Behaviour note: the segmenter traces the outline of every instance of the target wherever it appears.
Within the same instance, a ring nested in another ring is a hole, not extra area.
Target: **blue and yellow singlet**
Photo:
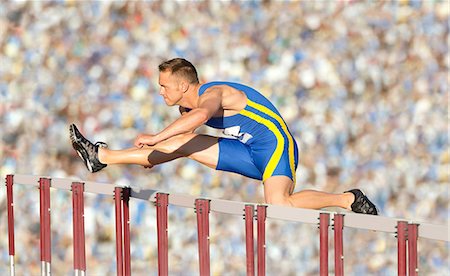
[[[272,176],[283,175],[292,179],[295,186],[295,173],[298,162],[298,149],[296,143],[285,122],[278,111],[269,100],[253,88],[238,83],[228,82],[210,82],[202,85],[197,93],[201,96],[209,87],[219,85],[226,85],[234,88],[244,93],[247,97],[247,106],[237,114],[231,116],[219,117],[214,117],[207,121],[205,125],[219,129],[223,129],[224,134],[231,138],[219,138],[219,159],[216,169],[238,173],[248,177],[264,181]]]

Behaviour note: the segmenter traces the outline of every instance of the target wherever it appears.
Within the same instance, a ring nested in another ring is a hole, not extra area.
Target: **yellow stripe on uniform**
[[[277,146],[268,163],[263,174],[263,182],[272,175],[275,169],[278,164],[283,153],[284,147],[284,138],[281,133],[277,126],[271,121],[260,116],[250,111],[244,109],[239,113],[254,120],[255,121],[264,125],[272,132],[273,132],[276,137],[277,141]]]
[[[251,107],[263,113],[264,113],[273,118],[279,123],[288,139],[289,145],[289,162],[292,175],[293,178],[294,188],[296,183],[295,164],[294,155],[295,157],[294,148],[294,142],[292,137],[288,130],[286,125],[282,118],[277,114],[270,109],[265,106],[262,105],[254,102],[249,99],[248,98],[247,104]]]

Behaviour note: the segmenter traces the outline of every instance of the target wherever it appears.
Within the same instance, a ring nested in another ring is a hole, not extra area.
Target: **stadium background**
[[[450,162],[448,134],[449,3],[445,1],[394,1],[363,3],[348,1],[180,2],[167,1],[142,3],[57,1],[51,2],[0,2],[0,170],[2,177],[9,173],[45,175],[126,184],[138,187],[250,202],[264,202],[260,183],[236,175],[214,171],[188,160],[179,160],[148,170],[135,166],[111,166],[97,174],[89,174],[72,149],[68,138],[68,125],[74,121],[89,138],[107,142],[112,149],[130,147],[138,132],[157,132],[178,116],[177,108],[168,108],[158,94],[157,65],[164,60],[178,56],[187,58],[195,64],[203,81],[226,80],[242,82],[258,89],[275,103],[288,123],[301,149],[297,189],[311,188],[339,193],[353,187],[362,188],[378,205],[383,216],[398,217],[447,225],[449,217],[449,172]],[[314,275],[318,273],[318,230],[313,226],[269,220],[267,234],[267,275]],[[345,270],[348,275],[396,275],[396,239],[391,235],[348,229],[345,233]],[[86,195],[87,267],[90,275],[110,275],[115,272],[114,211],[112,198]],[[36,275],[40,274],[38,190],[15,185],[17,275]],[[244,223],[241,217],[211,215],[211,268],[214,275],[241,275],[245,273]],[[175,275],[197,275],[198,271],[195,215],[193,211],[172,207],[170,211],[169,232],[170,243],[169,258],[170,272]],[[156,236],[155,213],[150,203],[132,201],[132,268],[135,275],[156,274]],[[67,192],[53,191],[52,196],[52,266],[54,275],[68,275],[72,270],[71,198]],[[449,275],[449,245],[441,242],[419,242],[419,266],[423,275]],[[6,274],[8,265],[5,188],[0,190],[0,274]],[[216,133],[204,127],[203,132]]]

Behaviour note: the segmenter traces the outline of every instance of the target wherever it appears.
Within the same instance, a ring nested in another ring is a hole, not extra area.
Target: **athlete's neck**
[[[198,92],[202,84],[198,83],[199,84],[193,84],[189,85],[188,89],[184,94],[182,99],[179,104],[179,105],[184,107],[187,108],[193,109],[198,107],[198,101],[199,97]]]

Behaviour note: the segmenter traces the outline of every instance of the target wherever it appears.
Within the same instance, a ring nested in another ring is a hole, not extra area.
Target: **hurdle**
[[[51,275],[51,247],[50,224],[51,215],[50,196],[50,188],[66,190],[72,192],[73,220],[73,243],[74,255],[73,266],[75,275],[86,275],[86,261],[84,223],[84,193],[103,194],[114,198],[115,209],[116,255],[117,275],[131,275],[130,231],[129,203],[131,198],[148,201],[154,204],[156,208],[158,257],[158,275],[169,275],[168,242],[168,205],[194,209],[197,217],[197,229],[199,264],[200,275],[210,275],[210,260],[209,217],[211,213],[219,213],[242,216],[244,220],[246,251],[246,275],[255,275],[255,266],[257,275],[266,275],[266,220],[281,220],[316,225],[319,229],[319,269],[320,275],[329,275],[328,246],[330,225],[334,233],[334,275],[344,275],[343,232],[346,227],[394,234],[397,239],[398,255],[398,275],[417,275],[419,271],[417,242],[419,238],[450,242],[448,226],[410,221],[404,219],[348,213],[341,213],[264,204],[258,204],[207,198],[197,198],[193,196],[148,189],[138,190],[128,187],[115,186],[111,184],[29,175],[6,175],[6,183],[10,275],[15,275],[15,254],[13,184],[22,184],[36,186],[40,191],[40,229],[41,275]],[[257,263],[255,265],[254,235],[254,227],[255,221],[257,225],[256,250]]]

